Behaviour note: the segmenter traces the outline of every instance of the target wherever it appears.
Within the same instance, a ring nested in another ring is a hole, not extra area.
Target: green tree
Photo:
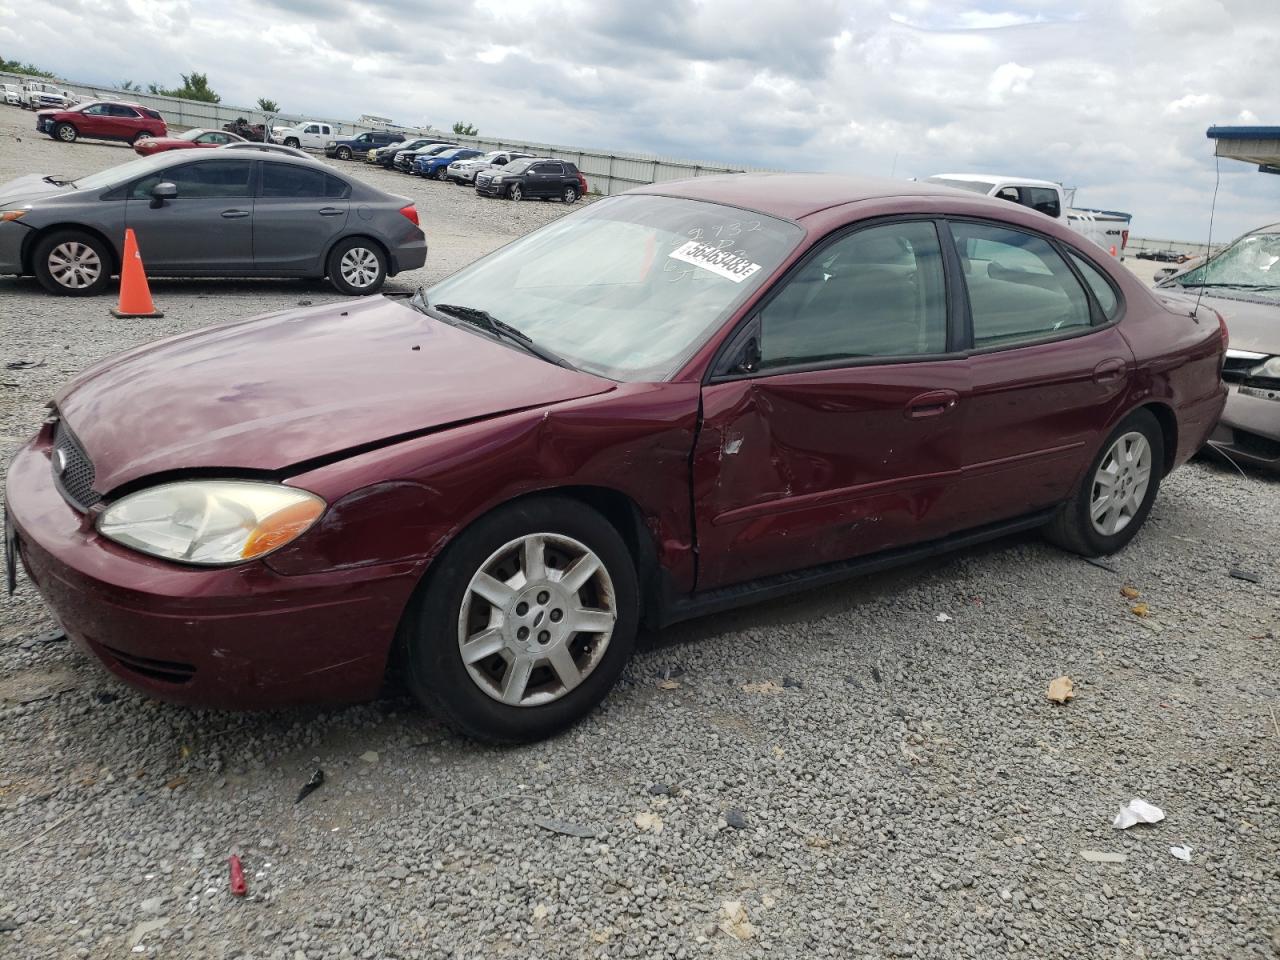
[[[142,88],[141,85],[131,80],[127,79],[119,82],[117,89],[128,92],[141,92]]]
[[[0,57],[0,72],[12,73],[35,77],[54,79],[56,75],[52,72],[46,71],[30,63],[25,63],[15,60],[10,60]]]
[[[261,112],[274,114],[280,111],[279,105],[273,100],[265,98],[258,98],[257,103],[258,108]]]
[[[159,87],[156,83],[149,84],[149,91],[154,94],[211,103],[218,103],[222,98],[209,87],[207,74],[193,72],[189,74],[181,74],[183,82],[183,87],[167,89]]]
[[[454,122],[452,129],[455,135],[462,136],[478,136],[478,129],[469,123],[464,124],[462,121]]]

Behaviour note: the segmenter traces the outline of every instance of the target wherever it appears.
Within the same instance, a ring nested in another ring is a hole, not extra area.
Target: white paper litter
[[[1126,854],[1089,850],[1080,850],[1080,856],[1087,861],[1099,863],[1124,863],[1128,860]]]
[[[1171,847],[1169,851],[1174,857],[1184,862],[1191,862],[1191,853],[1194,848],[1186,844]]]
[[[1113,822],[1113,827],[1117,829],[1126,829],[1138,823],[1154,824],[1166,818],[1163,810],[1141,799],[1135,798],[1130,801],[1128,805],[1120,810]]]
[[[943,612],[938,614],[935,618],[936,621],[940,623],[950,622],[953,618],[948,614]]]

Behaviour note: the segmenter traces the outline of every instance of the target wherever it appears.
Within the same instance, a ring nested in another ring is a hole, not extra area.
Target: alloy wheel
[[[93,248],[79,241],[67,241],[56,246],[49,253],[47,262],[50,274],[58,284],[69,289],[82,289],[92,286],[100,277],[103,269],[101,260]]]
[[[488,696],[509,706],[530,707],[555,702],[580,685],[600,663],[611,640],[619,612],[613,582],[601,558],[583,543],[562,534],[534,533],[512,540],[489,556],[469,582],[460,608],[457,629],[460,655],[473,682]]]
[[[354,247],[344,253],[340,261],[339,268],[343,278],[351,287],[362,288],[369,286],[377,280],[380,270],[378,259],[374,251],[361,247]]]
[[[1135,431],[1121,435],[1103,457],[1093,479],[1090,501],[1090,518],[1095,530],[1105,536],[1113,536],[1129,525],[1141,509],[1151,481],[1152,453],[1150,444],[1142,433]]]
[[[511,200],[517,202],[522,199],[522,190],[519,184],[511,186],[509,194]]]
[[[59,139],[68,143],[73,142],[76,138],[76,132],[70,124],[63,124],[57,131]]]

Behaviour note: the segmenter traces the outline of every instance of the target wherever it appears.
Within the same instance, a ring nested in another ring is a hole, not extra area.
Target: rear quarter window
[[[1118,294],[1108,278],[1104,276],[1101,270],[1074,252],[1070,252],[1071,260],[1084,278],[1108,321],[1114,320],[1119,315],[1121,302]]]

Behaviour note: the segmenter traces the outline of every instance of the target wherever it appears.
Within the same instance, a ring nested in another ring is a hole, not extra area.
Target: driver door
[[[732,356],[703,392],[704,422],[695,448],[694,496],[699,546],[699,591],[846,559],[951,533],[957,512],[953,487],[963,460],[963,422],[970,375],[965,355],[948,353],[958,325],[949,302],[938,228],[930,220],[906,220],[844,232],[815,251],[771,294],[757,315],[738,334],[745,363]]]
[[[256,161],[249,159],[211,159],[168,168],[134,182],[127,196],[126,222],[136,233],[140,252],[148,272],[176,275],[240,275],[252,272],[254,263],[252,231],[254,171]],[[154,208],[150,192],[158,182],[173,182],[179,191],[176,198]]]

